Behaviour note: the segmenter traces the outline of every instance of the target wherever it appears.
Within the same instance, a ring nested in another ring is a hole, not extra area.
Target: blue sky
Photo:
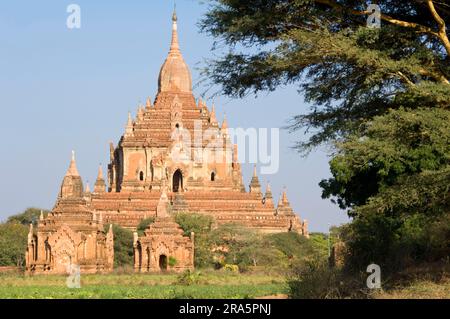
[[[144,102],[147,96],[155,98],[159,69],[167,54],[170,40],[173,2],[166,0],[138,1],[63,1],[59,0],[33,1],[14,0],[0,2],[0,105],[2,113],[0,171],[0,220],[31,206],[53,208],[63,175],[68,167],[72,149],[76,150],[78,168],[84,181],[94,181],[99,162],[105,169],[109,158],[108,141],[116,143],[124,130],[128,111],[135,113],[139,101]],[[347,221],[346,214],[329,201],[320,199],[319,181],[329,176],[328,157],[320,149],[304,159],[289,147],[301,136],[281,131],[280,168],[277,174],[259,176],[263,185],[269,179],[276,200],[283,186],[287,187],[289,201],[300,217],[308,219],[311,231],[326,231],[329,224],[336,225]],[[284,87],[272,93],[238,99],[219,97],[214,98],[219,121],[226,111],[229,127],[282,127],[292,115],[306,112],[308,107],[294,87]],[[212,58],[211,47],[213,39],[199,32],[197,24],[207,7],[198,0],[177,0],[178,26],[181,50],[186,61],[191,68],[194,84],[199,80],[199,69],[204,58]],[[75,3],[81,6],[81,29],[66,28],[67,5]],[[243,165],[245,184],[250,183],[252,164]],[[195,90],[196,97],[203,92],[202,87]]]

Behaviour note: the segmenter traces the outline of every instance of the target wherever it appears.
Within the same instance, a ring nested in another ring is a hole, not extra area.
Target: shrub
[[[155,219],[155,217],[151,217],[141,220],[137,227],[137,231],[139,236],[143,236],[144,235],[144,231],[147,229],[150,224],[154,223]]]
[[[174,267],[177,263],[177,261],[175,257],[171,256],[170,256],[168,260],[168,264],[170,267]]]
[[[197,271],[185,270],[187,271],[185,271],[177,277],[177,279],[176,283],[180,285],[184,285],[188,286],[192,285],[197,284],[200,282],[201,276],[201,272]]]
[[[223,268],[224,270],[234,272],[239,272],[239,267],[238,265],[230,264],[225,264]]]
[[[362,275],[349,275],[335,268],[330,268],[326,261],[310,260],[297,265],[288,277],[289,297],[296,299],[323,299],[346,298],[359,298],[366,297],[368,293],[368,289],[364,285],[367,279]]]

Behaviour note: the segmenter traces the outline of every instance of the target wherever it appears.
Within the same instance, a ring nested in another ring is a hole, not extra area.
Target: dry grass
[[[424,281],[420,281],[414,282],[407,286],[395,288],[388,291],[381,291],[373,294],[372,297],[376,299],[450,299],[450,279],[443,282]]]

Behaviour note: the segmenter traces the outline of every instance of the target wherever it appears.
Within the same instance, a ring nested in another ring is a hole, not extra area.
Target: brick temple
[[[238,156],[237,144],[232,144],[226,118],[220,124],[217,120],[214,105],[210,110],[202,99],[196,100],[193,94],[191,73],[180,51],[177,29],[177,18],[174,12],[172,19],[172,36],[169,53],[161,68],[158,80],[158,91],[155,100],[147,99],[146,105],[139,105],[135,119],[129,113],[125,131],[116,146],[110,143],[110,163],[107,170],[107,183],[101,166],[93,189],[84,188],[73,158],[63,183],[56,206],[50,214],[39,222],[38,233],[43,239],[36,239],[31,235],[27,260],[27,269],[36,269],[39,259],[39,269],[57,270],[51,257],[57,253],[49,240],[59,232],[72,245],[64,263],[83,260],[85,269],[92,271],[106,271],[111,268],[108,235],[103,230],[103,224],[115,224],[134,230],[142,219],[156,217],[155,221],[140,239],[135,236],[135,268],[144,271],[160,270],[166,266],[170,254],[178,254],[180,269],[193,268],[193,238],[185,237],[172,218],[176,212],[188,212],[206,214],[213,217],[216,225],[232,222],[267,233],[293,231],[308,237],[307,220],[302,221],[291,207],[285,189],[276,206],[268,184],[263,192],[257,174],[256,165],[247,192],[244,184]],[[162,200],[165,206],[163,216],[157,214]],[[35,259],[33,251],[39,251]],[[158,240],[163,237],[167,242]],[[48,245],[48,254],[44,251]]]

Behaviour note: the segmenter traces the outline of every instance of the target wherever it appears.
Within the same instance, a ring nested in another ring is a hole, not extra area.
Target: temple
[[[68,170],[64,177],[55,207],[48,216],[44,216],[42,212],[38,222],[37,232],[33,228],[33,224],[30,224],[26,254],[26,272],[30,274],[55,274],[70,273],[73,266],[79,266],[82,273],[102,273],[112,272],[114,256],[112,227],[106,230],[101,213],[95,213],[90,209],[88,199],[84,197],[83,184],[77,169],[74,153]]]
[[[180,51],[177,28],[177,17],[174,11],[172,19],[172,36],[169,53],[160,70],[158,81],[158,91],[155,100],[147,99],[146,105],[139,105],[135,119],[129,112],[124,133],[116,146],[110,143],[110,161],[107,171],[107,183],[100,167],[93,190],[83,188],[81,178],[74,168],[64,179],[56,206],[48,217],[39,222],[37,240],[31,239],[27,256],[27,268],[32,269],[53,267],[55,249],[45,252],[46,245],[56,245],[55,236],[70,242],[70,260],[85,263],[85,269],[94,269],[96,264],[97,272],[110,269],[112,255],[108,235],[103,232],[103,224],[116,224],[135,231],[138,224],[145,218],[156,217],[155,223],[149,226],[144,236],[138,237],[135,233],[135,268],[141,271],[165,270],[172,254],[178,261],[178,269],[188,269],[193,267],[193,235],[187,238],[172,218],[177,212],[206,214],[213,217],[216,225],[234,223],[268,233],[293,231],[308,237],[307,220],[302,221],[291,207],[285,189],[276,207],[269,184],[263,193],[255,167],[247,193],[243,180],[237,145],[232,143],[226,118],[220,124],[217,119],[214,104],[210,110],[204,101],[193,96],[191,73]],[[162,199],[166,206],[163,213],[157,214],[162,208]],[[71,166],[76,167],[73,158]]]

